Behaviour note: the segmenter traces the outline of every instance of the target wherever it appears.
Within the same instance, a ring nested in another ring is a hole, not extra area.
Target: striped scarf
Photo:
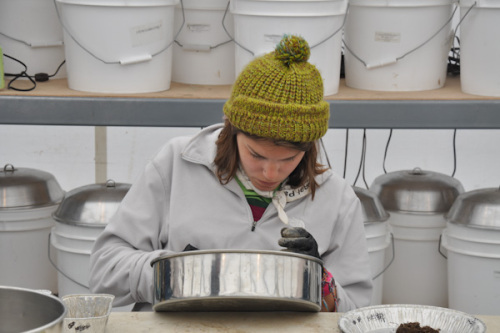
[[[280,220],[284,223],[293,227],[304,227],[304,222],[295,218],[289,218],[285,212],[284,208],[285,208],[287,202],[291,202],[299,199],[309,194],[310,190],[308,184],[299,188],[292,188],[288,185],[286,185],[286,180],[280,185],[279,189],[275,189],[274,191],[262,191],[258,189],[253,185],[248,177],[240,166],[236,172],[236,176],[239,181],[247,190],[251,190],[263,198],[270,198],[273,204],[277,209]]]

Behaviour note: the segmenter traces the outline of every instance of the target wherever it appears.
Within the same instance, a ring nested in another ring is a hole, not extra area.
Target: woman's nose
[[[269,162],[265,164],[264,169],[264,174],[267,179],[273,181],[277,179],[279,174],[279,166],[277,163],[271,162]]]

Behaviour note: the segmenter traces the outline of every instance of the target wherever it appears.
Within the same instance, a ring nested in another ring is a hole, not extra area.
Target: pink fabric
[[[336,312],[338,308],[338,302],[337,291],[334,278],[332,274],[326,269],[323,266],[322,283],[322,295],[323,299],[329,295],[332,295],[334,300],[334,308],[330,311],[335,312]]]

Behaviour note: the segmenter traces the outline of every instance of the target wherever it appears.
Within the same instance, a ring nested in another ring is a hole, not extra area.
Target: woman
[[[369,261],[360,203],[349,184],[317,161],[317,142],[328,130],[329,104],[323,100],[323,81],[317,69],[308,62],[310,51],[305,39],[294,36],[285,36],[275,51],[253,60],[236,79],[230,99],[224,105],[225,123],[208,127],[192,138],[176,138],[167,143],[147,166],[141,176],[132,186],[117,212],[96,242],[91,257],[91,271],[90,284],[93,292],[104,292],[116,295],[115,305],[119,306],[134,303],[151,303],[153,299],[153,272],[149,262],[160,256],[191,249],[227,249],[284,250],[311,255],[324,260],[322,311],[346,311],[370,304],[372,286]]]

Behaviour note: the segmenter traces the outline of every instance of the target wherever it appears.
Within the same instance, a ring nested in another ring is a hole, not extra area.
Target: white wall
[[[158,128],[112,127],[103,128],[81,127],[6,125],[0,125],[0,166],[10,163],[18,167],[26,167],[44,170],[52,173],[66,191],[80,186],[112,179],[118,182],[132,183],[141,171],[146,163],[169,138],[180,135],[192,135],[200,130],[196,128]],[[385,165],[387,172],[412,169],[416,167],[451,175],[453,171],[453,130],[394,130],[389,148]],[[500,130],[458,130],[456,138],[457,166],[455,177],[461,181],[466,191],[481,188],[500,186]],[[369,186],[377,176],[383,174],[383,157],[389,130],[374,130],[366,130],[367,140],[365,174],[366,181]],[[331,129],[323,139],[330,162],[334,170],[342,175],[344,171],[346,129]],[[349,142],[347,160],[346,179],[353,185],[357,174],[361,157],[363,129],[350,129],[349,134]],[[360,174],[356,186],[366,187]]]

